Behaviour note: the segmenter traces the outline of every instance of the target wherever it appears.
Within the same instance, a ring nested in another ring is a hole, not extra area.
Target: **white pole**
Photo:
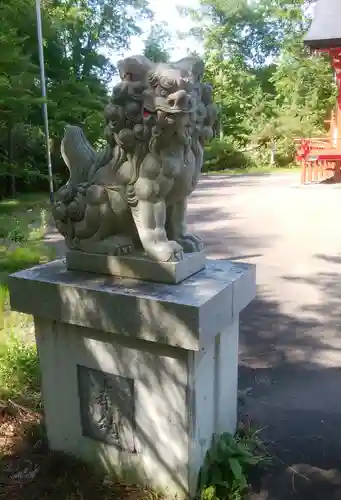
[[[276,154],[276,146],[275,142],[272,142],[271,145],[271,151],[270,164],[273,165],[275,164]]]
[[[49,186],[51,204],[54,199],[53,174],[52,169],[51,154],[49,134],[48,117],[46,89],[46,84],[44,64],[43,41],[42,28],[41,11],[41,7],[40,0],[36,0],[36,9],[37,31],[38,44],[39,58],[40,68],[41,84],[41,88],[43,100],[42,108],[43,112],[47,157],[48,168]]]

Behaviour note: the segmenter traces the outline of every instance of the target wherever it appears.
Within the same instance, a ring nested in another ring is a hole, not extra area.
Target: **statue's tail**
[[[91,168],[97,159],[97,154],[85,137],[83,132],[78,126],[67,126],[64,135],[61,146],[61,150],[62,156],[70,172],[70,176],[69,183],[74,186],[88,181]]]

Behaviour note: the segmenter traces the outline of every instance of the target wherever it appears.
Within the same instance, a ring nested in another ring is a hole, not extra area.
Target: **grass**
[[[53,252],[49,251],[49,249],[40,244],[26,244],[27,245],[17,247],[13,246],[9,249],[3,246],[0,249],[0,273],[5,273],[9,274],[18,271],[18,270],[27,268],[37,264],[47,262],[53,256]]]
[[[16,199],[8,199],[0,200],[0,214],[7,214],[20,213],[27,210],[39,207],[41,208],[43,207],[47,208],[49,203],[48,198],[44,193],[31,193],[27,194],[19,195]]]
[[[36,350],[35,343],[31,342],[26,342],[21,338],[12,333],[7,332],[6,338],[3,338],[0,342],[0,401],[16,401],[22,404],[36,409],[40,409],[40,377],[38,360]]]
[[[292,173],[298,175],[300,171],[300,167],[295,167],[297,166],[283,168],[277,167],[266,166],[262,167],[258,167],[240,168],[221,170],[220,171],[210,170],[203,173],[203,175],[254,175],[275,174]]]
[[[10,310],[8,289],[7,284],[9,274],[50,260],[54,257],[54,251],[47,247],[42,240],[48,224],[49,213],[48,198],[44,195],[30,195],[19,196],[17,200],[0,200],[0,400],[4,401],[11,400],[19,401],[35,408],[39,406],[39,373],[37,357],[33,337],[33,323],[31,317]]]

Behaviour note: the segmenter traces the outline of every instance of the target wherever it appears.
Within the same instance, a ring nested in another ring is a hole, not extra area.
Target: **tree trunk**
[[[273,143],[271,143],[271,147],[270,164],[273,165],[274,165],[276,160],[276,145],[273,141]]]
[[[222,120],[222,106],[220,103],[219,108],[219,136],[220,140],[223,140],[224,138],[224,132]]]
[[[16,176],[14,166],[14,150],[13,137],[14,127],[12,122],[11,119],[8,123],[7,127],[8,133],[8,162],[11,167],[10,180],[10,195],[14,200],[16,197]]]

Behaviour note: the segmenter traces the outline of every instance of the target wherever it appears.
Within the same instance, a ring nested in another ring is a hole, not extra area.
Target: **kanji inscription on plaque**
[[[135,453],[135,423],[134,380],[128,378],[106,373],[98,370],[78,365],[78,384],[83,436],[91,438],[102,442],[106,444],[113,445],[124,451]]]

